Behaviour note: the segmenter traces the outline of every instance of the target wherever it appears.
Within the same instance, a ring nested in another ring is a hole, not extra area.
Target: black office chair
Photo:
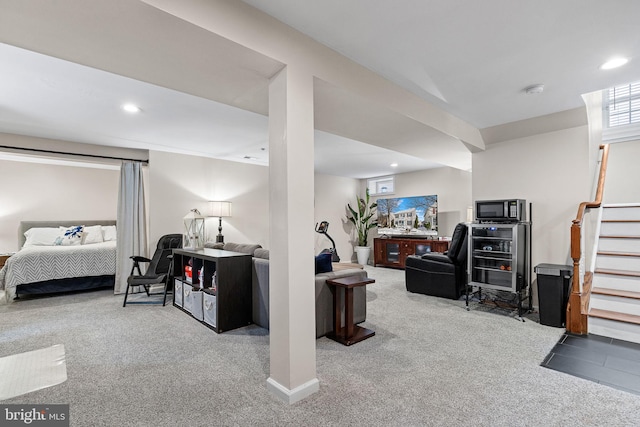
[[[172,251],[177,248],[181,248],[183,236],[180,234],[170,234],[162,236],[159,240],[152,259],[140,256],[130,256],[134,263],[130,275],[127,280],[127,286],[124,299],[123,307],[126,307],[130,287],[137,286],[142,286],[148,296],[154,295],[149,292],[150,285],[164,283],[164,288],[163,307],[166,303],[166,297],[171,277],[172,263]],[[146,273],[143,275],[140,268],[140,263],[149,263]],[[154,302],[133,301],[129,304],[149,304]],[[137,275],[134,274],[137,269]]]
[[[459,223],[455,228],[448,250],[445,254],[433,253],[428,253],[422,256],[412,255],[406,258],[405,269],[405,282],[407,291],[411,292],[452,299],[457,299],[464,293],[467,282],[467,243],[468,227],[463,223]]]

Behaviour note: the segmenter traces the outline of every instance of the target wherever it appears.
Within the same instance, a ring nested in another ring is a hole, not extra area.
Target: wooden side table
[[[11,257],[15,253],[3,253],[1,254],[0,255],[0,270],[5,264],[7,259]]]
[[[353,288],[363,286],[376,282],[372,279],[361,279],[356,276],[350,276],[326,281],[330,286],[333,296],[334,331],[326,336],[347,346],[354,344],[375,335],[375,331],[355,325],[353,321]],[[344,311],[345,323],[344,328],[341,324],[341,311],[339,305],[339,288],[344,288]]]

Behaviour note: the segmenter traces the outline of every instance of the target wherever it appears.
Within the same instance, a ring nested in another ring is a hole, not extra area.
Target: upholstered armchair
[[[444,254],[436,253],[430,253],[420,256],[413,255],[406,258],[405,274],[406,290],[411,292],[452,299],[458,299],[464,292],[467,281],[467,243],[468,227],[463,223],[459,223],[455,228],[448,251]]]

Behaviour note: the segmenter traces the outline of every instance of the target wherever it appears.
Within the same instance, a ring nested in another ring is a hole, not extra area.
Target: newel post
[[[574,220],[571,229],[571,257],[573,260],[573,277],[571,290],[569,298],[569,303],[567,309],[567,331],[578,334],[587,334],[587,316],[582,314],[582,294],[580,286],[581,279],[580,274],[581,244],[581,225],[579,220]]]

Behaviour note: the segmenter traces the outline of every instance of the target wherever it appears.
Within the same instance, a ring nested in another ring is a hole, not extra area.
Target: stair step
[[[600,336],[613,338],[629,342],[640,343],[640,324],[622,322],[605,318],[601,318],[593,316],[588,316],[588,330],[590,334],[600,335]]]
[[[604,205],[603,214],[603,220],[636,220],[640,218],[640,205],[636,204],[628,204],[624,205]]]
[[[601,222],[600,235],[615,235],[636,236],[640,235],[640,221],[636,220],[626,219],[614,219],[608,220],[602,219]]]
[[[637,237],[640,236],[640,220],[619,219],[615,219],[609,220],[602,219],[600,227],[600,235],[625,236]]]
[[[594,288],[609,289],[632,291],[630,292],[640,291],[640,277],[628,276],[601,274],[594,274],[593,277],[592,284]]]
[[[617,297],[636,299],[640,300],[640,292],[631,291],[615,289],[611,289],[595,287],[590,291],[594,294],[605,295]]]
[[[596,260],[596,269],[629,271],[640,272],[640,256],[633,252],[626,252],[622,254],[610,253],[605,252],[604,254],[598,253]]]
[[[628,323],[636,325],[640,325],[640,316],[631,314],[624,313],[620,313],[612,311],[597,309],[592,308],[589,312],[589,316],[599,318],[621,322]]]
[[[600,251],[596,253],[598,254],[596,255],[610,256],[631,257],[640,257],[640,253],[629,252],[609,251]]]
[[[636,238],[628,238],[630,237],[622,238],[608,238],[605,236],[600,236],[598,243],[598,251],[609,252],[607,251],[616,252],[640,253],[640,237]]]
[[[636,277],[640,277],[640,272],[634,271],[621,270],[603,269],[596,269],[594,273],[597,274],[604,274],[622,276]]]

